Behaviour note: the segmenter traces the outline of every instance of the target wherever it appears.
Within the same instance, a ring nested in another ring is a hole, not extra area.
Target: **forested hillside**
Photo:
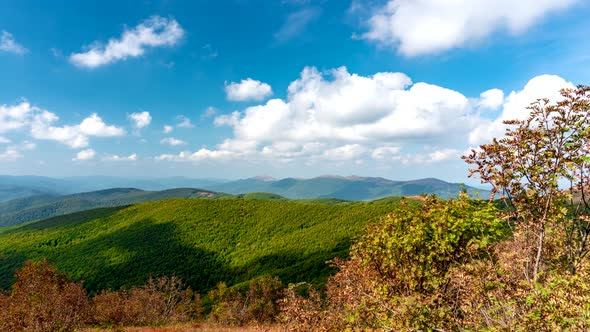
[[[151,276],[176,274],[195,290],[205,291],[220,281],[236,284],[261,275],[278,275],[283,282],[308,281],[323,282],[331,271],[326,260],[347,255],[351,241],[358,236],[369,222],[376,221],[394,209],[397,204],[355,204],[335,205],[241,199],[206,200],[184,199],[171,199],[125,207],[97,209],[43,220],[29,224],[0,230],[0,283],[4,288],[10,285],[14,271],[27,259],[46,257],[75,280],[84,280],[87,288],[93,290],[143,284]]]
[[[35,220],[101,207],[113,207],[127,205],[142,202],[152,201],[173,198],[207,198],[218,197],[224,195],[201,189],[182,188],[159,191],[147,191],[131,188],[115,188],[111,189],[77,194],[63,196],[47,195],[40,195],[17,199],[6,202],[0,203],[0,227],[15,225]]]

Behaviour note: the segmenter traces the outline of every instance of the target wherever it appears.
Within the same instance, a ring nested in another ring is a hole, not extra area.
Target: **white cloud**
[[[371,154],[371,157],[376,160],[399,160],[400,158],[401,147],[397,146],[387,146],[383,147],[379,147],[373,150]]]
[[[555,101],[563,99],[559,92],[562,88],[574,88],[574,84],[571,83],[558,76],[550,75],[541,75],[530,79],[521,91],[512,91],[504,100],[501,113],[496,119],[482,119],[481,123],[470,132],[469,139],[469,144],[476,145],[490,141],[494,137],[499,137],[503,136],[507,127],[502,121],[516,119],[525,119],[530,113],[527,107],[533,102],[540,98],[546,98]]]
[[[216,151],[205,149],[204,148],[192,153],[185,151],[181,152],[177,155],[167,154],[163,154],[155,158],[160,161],[192,161],[211,160],[215,160],[226,159],[232,157],[233,152],[227,151]]]
[[[428,154],[428,157],[427,162],[440,162],[448,160],[454,158],[458,158],[461,156],[461,152],[459,150],[455,149],[445,148],[447,149],[437,150]]]
[[[33,142],[25,141],[20,144],[11,145],[5,148],[4,152],[0,152],[0,161],[14,161],[23,158],[23,152],[28,150],[32,150],[36,148],[36,146]]]
[[[6,52],[18,54],[24,54],[28,52],[28,50],[24,47],[15,41],[15,40],[12,34],[6,31],[2,30],[0,36],[0,52]]]
[[[202,119],[210,118],[215,116],[218,112],[218,110],[214,107],[210,106],[205,110],[201,116]]]
[[[31,121],[31,117],[33,113],[39,113],[43,111],[38,108],[33,106],[25,100],[16,105],[0,105],[0,133],[2,133],[13,130],[17,130],[27,126]]]
[[[219,114],[212,122],[217,126],[227,126],[233,129],[233,134],[214,147],[203,148],[195,152],[185,151],[178,154],[158,155],[157,160],[202,162],[207,161],[246,161],[259,164],[271,162],[286,163],[294,162],[307,165],[335,162],[339,164],[357,165],[361,162],[369,162],[381,165],[385,163],[432,165],[449,161],[459,161],[462,152],[469,144],[473,146],[494,136],[502,135],[504,128],[501,123],[503,119],[522,118],[528,114],[527,106],[541,96],[557,100],[560,88],[574,86],[557,76],[543,75],[531,79],[522,90],[510,93],[505,97],[503,90],[491,89],[483,92],[477,97],[467,97],[456,91],[423,82],[413,83],[409,77],[402,73],[385,72],[367,76],[350,73],[344,67],[323,73],[309,66],[303,70],[299,78],[290,83],[286,99],[275,99],[227,114]]]
[[[248,78],[241,81],[240,83],[232,82],[225,87],[226,95],[228,100],[235,101],[248,101],[252,100],[257,101],[261,101],[268,97],[272,95],[272,89],[270,85],[254,79]]]
[[[176,146],[188,144],[186,142],[172,137],[167,137],[169,138],[165,138],[160,141],[161,144],[167,144],[171,146]]]
[[[137,154],[135,153],[132,154],[126,157],[124,156],[112,155],[108,155],[103,158],[104,161],[136,161],[137,159]]]
[[[163,128],[163,132],[167,134],[172,132],[174,128],[173,127],[169,125],[165,125]]]
[[[490,109],[494,110],[501,106],[504,100],[504,94],[502,90],[498,89],[490,89],[480,94],[480,99],[478,105],[483,108]]]
[[[70,61],[77,66],[90,68],[94,68],[126,59],[130,57],[138,57],[144,54],[149,47],[169,47],[178,43],[184,35],[184,31],[176,20],[157,16],[152,16],[134,28],[129,30],[125,30],[119,39],[112,38],[105,46],[97,41],[87,47],[88,51],[81,53],[74,53],[70,55]]]
[[[194,128],[194,125],[192,124],[190,119],[182,115],[177,116],[177,118],[179,122],[176,126],[176,127],[181,128]]]
[[[151,123],[152,118],[149,112],[145,111],[142,112],[129,114],[128,118],[134,123],[134,127],[139,129],[143,128],[147,126]]]
[[[346,68],[342,67],[330,72],[333,79],[329,80],[314,68],[306,68],[299,79],[291,83],[287,100],[273,99],[264,104],[250,107],[241,112],[217,117],[215,124],[233,126],[235,138],[242,141],[255,141],[261,143],[278,140],[299,142],[328,140],[355,143],[372,141],[411,140],[415,137],[444,137],[452,129],[463,130],[472,120],[466,114],[469,110],[469,103],[467,98],[458,92],[425,83],[412,84],[410,78],[400,73],[378,73],[372,76],[362,76],[349,73]]]
[[[413,83],[405,74],[385,72],[369,76],[350,74],[344,66],[324,74],[309,66],[303,70],[300,77],[289,85],[287,99],[271,99],[263,104],[249,107],[244,110],[217,116],[214,121],[215,126],[231,126],[234,131],[233,137],[224,141],[214,149],[202,149],[194,153],[186,151],[178,155],[162,155],[159,160],[196,161],[208,159],[245,159],[254,160],[265,158],[285,162],[296,160],[320,161],[325,160],[339,161],[354,160],[369,155],[375,159],[393,158],[401,153],[402,145],[421,145],[426,142],[464,141],[469,131],[478,123],[479,119],[468,98],[457,92],[427,83]]]
[[[323,160],[324,159],[335,161],[343,161],[355,159],[360,157],[366,152],[366,148],[361,145],[357,144],[349,144],[330,149],[325,150],[321,156]]]
[[[88,146],[89,142],[89,137],[115,137],[125,135],[125,131],[119,127],[105,124],[103,120],[95,113],[85,119],[78,125],[71,126],[67,125],[60,127],[53,126],[53,123],[59,119],[55,114],[45,111],[34,116],[31,125],[31,136],[36,139],[56,141],[74,148],[83,148]]]
[[[57,126],[53,125],[60,119],[56,114],[32,105],[28,101],[23,101],[15,105],[0,105],[0,133],[11,131],[28,130],[32,138],[43,140],[53,140],[69,146],[72,148],[83,148],[88,146],[89,137],[112,137],[125,135],[125,131],[118,127],[112,125],[108,125],[95,113],[86,118],[78,125],[71,125]]]
[[[11,140],[5,137],[1,136],[0,137],[0,144],[4,144],[11,143]]]
[[[547,16],[570,7],[580,0],[498,0],[494,1],[484,0],[455,0],[451,1],[431,0],[389,0],[386,4],[374,13],[368,21],[369,31],[363,34],[363,38],[385,45],[397,47],[400,53],[407,56],[414,56],[439,53],[450,49],[459,48],[474,42],[479,41],[490,35],[499,31],[507,31],[512,34],[522,33]]]
[[[315,20],[321,15],[321,10],[318,8],[312,7],[310,8],[305,8],[289,14],[286,20],[279,30],[275,34],[274,36],[277,41],[281,43],[285,42],[295,37],[304,31],[309,24]]]
[[[93,159],[95,157],[96,153],[93,149],[86,149],[78,152],[73,160],[74,161],[80,161]]]

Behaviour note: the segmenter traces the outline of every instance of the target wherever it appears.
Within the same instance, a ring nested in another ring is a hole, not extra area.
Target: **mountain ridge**
[[[372,200],[390,196],[412,196],[426,194],[434,194],[445,199],[456,197],[462,190],[466,190],[470,195],[484,197],[488,195],[490,191],[469,186],[459,183],[451,183],[435,178],[427,178],[404,181],[391,180],[381,177],[343,176],[333,175],[323,175],[318,177],[308,178],[286,178],[269,180],[269,176],[259,176],[236,180],[215,185],[203,187],[207,189],[232,194],[243,194],[253,192],[264,192],[276,194],[292,199],[325,198],[333,198],[351,200]]]

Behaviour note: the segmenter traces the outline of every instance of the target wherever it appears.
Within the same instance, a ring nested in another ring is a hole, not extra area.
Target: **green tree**
[[[421,206],[412,206],[405,204],[370,228],[351,251],[351,258],[346,261],[337,260],[335,264],[340,270],[327,284],[327,303],[309,306],[317,310],[323,306],[323,315],[316,314],[322,319],[314,322],[330,330],[353,330],[370,328],[381,330],[432,330],[438,328],[451,328],[459,307],[458,298],[450,284],[450,269],[484,253],[489,244],[503,236],[502,221],[496,218],[497,211],[493,204],[482,200],[472,200],[463,194],[459,199],[446,201],[433,197],[428,197]],[[294,330],[301,330],[314,321],[307,319],[300,320],[292,314],[299,313],[286,303],[284,307],[287,317],[283,320],[289,323]],[[287,293],[292,303],[304,303],[291,293]]]
[[[590,232],[590,220],[588,216],[590,198],[588,193],[590,177],[590,87],[579,86],[575,89],[565,89],[560,92],[564,99],[554,103],[544,98],[531,104],[529,117],[524,120],[504,121],[509,126],[504,137],[483,145],[464,158],[467,163],[474,166],[470,171],[470,176],[478,176],[482,182],[492,185],[494,194],[501,193],[503,198],[511,209],[510,215],[524,232],[523,239],[528,242],[528,257],[525,264],[526,275],[536,282],[544,269],[565,263],[571,274],[575,274],[577,268],[589,251],[588,236]],[[548,250],[549,245],[563,250]],[[555,233],[548,241],[548,232]],[[559,185],[568,185],[567,191]],[[551,253],[559,253],[557,257]]]

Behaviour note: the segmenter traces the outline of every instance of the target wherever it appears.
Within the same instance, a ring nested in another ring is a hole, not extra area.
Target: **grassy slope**
[[[324,281],[331,270],[324,262],[336,256],[346,256],[351,240],[360,234],[368,223],[393,210],[396,204],[356,204],[334,205],[240,199],[206,200],[184,199],[172,199],[164,201],[144,203],[126,207],[97,209],[43,220],[15,227],[0,229],[0,286],[7,287],[10,283],[13,272],[25,259],[46,257],[75,280],[85,280],[87,288],[94,290],[141,284],[150,276],[177,274],[196,290],[204,291],[221,281],[236,284],[264,274],[278,275],[284,282],[307,281]]]

